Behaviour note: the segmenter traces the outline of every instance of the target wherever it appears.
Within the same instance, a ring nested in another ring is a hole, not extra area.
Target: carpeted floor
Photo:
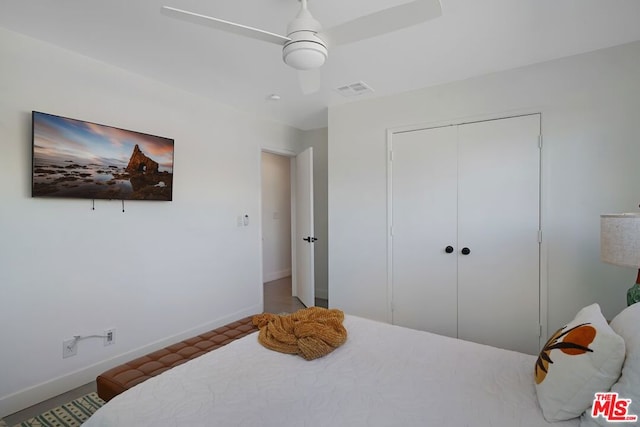
[[[15,427],[78,427],[85,421],[98,409],[106,402],[98,397],[96,393],[91,393],[67,403],[14,426]],[[7,425],[0,419],[0,427],[4,427]]]

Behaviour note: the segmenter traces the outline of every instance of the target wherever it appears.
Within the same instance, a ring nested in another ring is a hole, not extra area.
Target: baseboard
[[[36,404],[91,382],[100,374],[105,371],[128,361],[165,347],[240,319],[263,311],[263,306],[256,305],[223,317],[180,333],[157,341],[108,359],[19,391],[15,393],[0,398],[0,419],[8,416]]]
[[[268,282],[291,276],[291,270],[290,268],[288,269],[282,270],[274,272],[264,273],[263,276],[263,282]]]

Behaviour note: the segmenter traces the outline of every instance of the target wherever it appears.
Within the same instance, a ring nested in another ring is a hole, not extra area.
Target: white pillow
[[[608,391],[619,378],[625,355],[625,341],[614,332],[602,315],[598,304],[593,304],[579,311],[574,320],[556,332],[549,340],[541,352],[535,366],[534,375],[538,400],[546,420],[551,422],[565,420],[580,416],[585,410],[591,406],[596,392]]]
[[[631,399],[631,404],[627,407],[628,415],[637,415],[640,425],[640,302],[628,307],[615,317],[610,324],[611,328],[624,339],[626,347],[626,357],[619,380],[611,387],[611,392],[617,392],[620,399]],[[612,425],[601,416],[594,419],[591,415],[591,408],[582,417],[581,426],[592,426],[596,425],[607,426]]]

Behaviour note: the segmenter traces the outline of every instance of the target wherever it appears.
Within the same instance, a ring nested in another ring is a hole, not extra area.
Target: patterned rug
[[[15,427],[78,427],[85,421],[98,409],[106,402],[98,397],[96,393],[91,393],[82,397],[43,413],[35,417],[14,426]],[[0,419],[0,427],[5,425]]]

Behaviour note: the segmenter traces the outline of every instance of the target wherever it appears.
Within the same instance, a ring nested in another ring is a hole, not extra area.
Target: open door
[[[295,275],[294,280],[295,294],[305,306],[310,307],[315,306],[314,259],[314,242],[317,240],[314,235],[313,200],[313,151],[311,147],[296,156],[295,161],[295,228],[294,237],[295,263]]]

